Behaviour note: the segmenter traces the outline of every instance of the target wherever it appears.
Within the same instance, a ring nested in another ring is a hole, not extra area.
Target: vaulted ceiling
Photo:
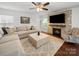
[[[37,13],[36,9],[30,10],[30,8],[34,8],[33,4],[30,2],[0,2],[0,8],[5,9],[17,11],[27,12],[32,13]],[[59,10],[66,8],[70,8],[79,6],[79,2],[49,2],[51,3],[47,6],[45,7],[48,8],[48,11],[42,11],[42,13],[46,13],[54,11]],[[44,3],[44,2],[43,1],[43,3]]]

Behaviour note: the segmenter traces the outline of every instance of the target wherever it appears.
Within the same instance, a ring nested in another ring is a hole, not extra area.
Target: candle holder
[[[39,36],[40,35],[40,31],[36,34]]]

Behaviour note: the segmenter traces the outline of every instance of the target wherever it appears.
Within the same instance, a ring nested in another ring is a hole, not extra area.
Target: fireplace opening
[[[60,37],[61,39],[61,29],[59,28],[53,28],[53,35],[57,37]]]

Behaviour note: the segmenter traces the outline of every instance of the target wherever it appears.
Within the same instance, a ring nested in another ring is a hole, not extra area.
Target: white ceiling
[[[36,9],[32,10],[28,9],[31,8],[33,8],[34,7],[31,2],[0,2],[0,8],[12,10],[16,11],[20,11],[32,13],[37,13]],[[79,2],[49,2],[51,3],[47,6],[45,7],[49,9],[48,11],[42,11],[42,13],[47,13],[53,11],[60,10],[66,8],[70,8],[79,6]]]

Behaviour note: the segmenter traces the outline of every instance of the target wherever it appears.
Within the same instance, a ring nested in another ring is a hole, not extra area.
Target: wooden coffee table
[[[33,34],[29,34],[29,40],[33,46],[37,48],[45,44],[49,41],[48,39],[48,35],[43,33],[40,33],[39,37],[37,34],[38,33],[31,33]]]

